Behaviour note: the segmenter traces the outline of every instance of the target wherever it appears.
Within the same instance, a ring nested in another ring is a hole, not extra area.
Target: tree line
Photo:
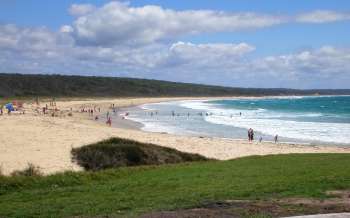
[[[35,96],[50,97],[158,97],[205,96],[254,96],[277,95],[313,95],[317,94],[321,95],[346,94],[350,94],[350,89],[323,89],[303,90],[275,88],[249,88],[227,87],[187,83],[170,82],[166,81],[143,79],[112,77],[80,76],[54,75],[30,74],[18,74],[0,73],[0,97],[6,98],[11,97],[31,97]]]

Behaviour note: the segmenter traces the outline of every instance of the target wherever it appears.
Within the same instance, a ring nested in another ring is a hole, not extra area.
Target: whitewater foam
[[[205,117],[206,121],[211,123],[232,126],[246,129],[251,128],[264,134],[273,136],[277,134],[280,136],[293,139],[293,138],[298,139],[312,141],[320,141],[332,143],[350,143],[350,138],[348,134],[350,131],[350,124],[346,123],[307,122],[277,119],[280,118],[315,117],[323,116],[321,113],[283,113],[273,112],[265,109],[247,110],[229,109],[219,108],[217,104],[209,104],[205,102],[183,102],[181,106],[193,109],[206,111],[214,115]]]
[[[166,132],[174,134],[206,134],[210,136],[244,138],[246,135],[246,129],[252,128],[260,135],[267,136],[263,138],[271,140],[276,133],[285,141],[325,143],[350,144],[350,137],[348,134],[350,131],[350,123],[343,120],[337,121],[337,119],[343,119],[343,117],[337,114],[330,115],[326,113],[313,111],[282,111],[274,110],[258,107],[238,109],[230,105],[226,105],[219,101],[191,100],[186,101],[164,102],[160,103],[143,105],[142,108],[146,110],[159,110],[158,118],[143,115],[144,113],[130,118],[144,124],[143,130],[155,132]],[[172,110],[176,110],[176,114],[180,113],[180,117],[171,117]],[[314,97],[295,96],[291,99],[314,98],[318,98]],[[191,113],[191,119],[186,119],[186,113]],[[242,99],[242,101],[248,101],[248,105],[251,99]],[[199,116],[200,112],[203,112],[203,116]]]

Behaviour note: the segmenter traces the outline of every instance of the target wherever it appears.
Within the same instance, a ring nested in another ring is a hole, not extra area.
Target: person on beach
[[[262,140],[262,136],[260,136],[259,141],[261,144]]]
[[[277,143],[278,141],[278,135],[276,134],[274,138],[274,142]]]
[[[254,132],[252,128],[251,127],[248,131],[248,138],[249,142],[253,141],[254,139]]]
[[[109,117],[106,123],[107,125],[111,126],[112,122],[110,117]]]

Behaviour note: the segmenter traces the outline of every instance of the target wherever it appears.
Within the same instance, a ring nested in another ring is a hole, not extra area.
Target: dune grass
[[[255,156],[228,161],[218,161],[196,162],[168,165],[122,168],[106,170],[95,172],[70,172],[48,176],[38,176],[26,177],[22,176],[0,177],[0,217],[60,217],[105,215],[118,216],[135,216],[149,211],[171,210],[194,207],[206,202],[211,202],[230,199],[264,199],[290,197],[290,196],[325,198],[324,191],[331,190],[346,189],[350,188],[350,154],[292,154],[288,155]]]
[[[72,149],[72,160],[85,169],[94,171],[104,169],[121,167],[126,166],[152,165],[171,164],[184,162],[201,161],[209,160],[203,156],[196,154],[192,154],[183,152],[173,149],[152,144],[142,143],[132,140],[117,138],[112,138],[94,144]]]

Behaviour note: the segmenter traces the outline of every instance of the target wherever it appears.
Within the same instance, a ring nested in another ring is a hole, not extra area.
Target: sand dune
[[[93,118],[86,113],[76,112],[83,107],[100,107],[102,111],[107,111],[109,106],[113,103],[118,107],[123,107],[155,102],[186,99],[188,98],[130,98],[126,99],[110,99],[70,101],[61,101],[57,102],[57,107],[61,110],[55,114],[59,117],[53,117],[49,115],[40,115],[35,112],[35,106],[31,104],[25,104],[26,114],[22,115],[6,115],[0,116],[0,163],[3,173],[8,174],[15,170],[24,169],[29,162],[39,166],[45,174],[68,170],[81,170],[80,167],[71,162],[70,151],[72,147],[76,147],[95,142],[115,136],[137,140],[143,142],[152,143],[177,149],[186,152],[198,153],[209,157],[223,160],[252,155],[280,154],[281,153],[350,153],[350,149],[346,148],[331,146],[307,146],[287,144],[259,143],[249,143],[244,140],[234,140],[214,138],[204,138],[184,136],[180,136],[157,133],[148,133],[143,131],[109,127],[100,122],[93,121]],[[73,116],[66,116],[72,107],[73,112]],[[47,103],[41,103],[42,107]]]

